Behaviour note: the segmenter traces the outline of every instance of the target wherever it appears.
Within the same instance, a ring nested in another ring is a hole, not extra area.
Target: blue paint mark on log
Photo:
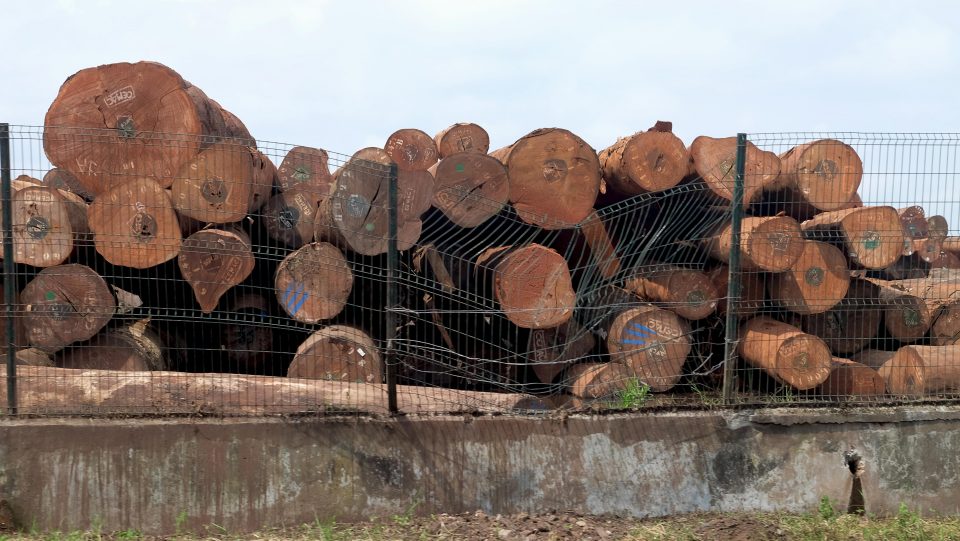
[[[656,335],[658,333],[652,329],[638,323],[633,323],[632,325],[634,328],[650,334],[652,335]]]
[[[651,335],[647,333],[643,333],[635,331],[630,329],[626,329],[625,332],[630,335],[639,337],[644,338],[650,337]]]
[[[645,345],[645,341],[641,340],[628,339],[624,339],[623,338],[622,343],[630,345]]]
[[[309,293],[305,291],[305,286],[301,283],[290,283],[285,290],[283,304],[291,315],[295,315],[302,307],[309,296]]]

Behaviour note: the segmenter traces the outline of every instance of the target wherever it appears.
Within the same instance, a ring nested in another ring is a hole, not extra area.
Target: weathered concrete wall
[[[173,532],[178,514],[186,513],[188,527],[197,528],[213,523],[235,531],[333,518],[344,521],[403,513],[418,501],[417,513],[482,510],[492,513],[562,509],[644,516],[711,510],[812,510],[824,494],[846,503],[853,483],[842,453],[853,447],[863,458],[866,468],[863,480],[867,511],[880,514],[894,512],[902,501],[918,510],[958,513],[960,504],[960,409],[927,407],[844,411],[782,410],[670,413],[556,419],[503,417],[434,417],[377,421],[361,419],[123,420],[0,420],[0,498],[8,499],[22,523],[52,529],[86,528],[97,522],[109,530],[133,527],[152,533]]]

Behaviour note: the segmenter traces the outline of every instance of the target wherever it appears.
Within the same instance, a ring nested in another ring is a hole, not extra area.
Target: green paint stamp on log
[[[465,171],[465,167],[464,164],[460,163],[458,163],[455,167],[456,172],[457,172],[461,173]]]
[[[46,291],[45,296],[46,300],[50,300],[51,301],[55,299],[56,298],[56,294],[52,291]]]

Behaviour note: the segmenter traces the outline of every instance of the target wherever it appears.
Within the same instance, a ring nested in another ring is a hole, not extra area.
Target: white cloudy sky
[[[569,128],[600,150],[620,136],[647,128],[657,119],[674,121],[675,132],[688,143],[697,135],[730,135],[739,131],[960,131],[960,1],[897,2],[872,0],[576,1],[556,0],[256,1],[9,0],[2,5],[7,48],[0,91],[0,122],[38,124],[64,79],[79,69],[104,63],[149,59],[168,64],[244,120],[255,137],[351,153],[362,146],[381,145],[394,129],[414,126],[432,134],[456,121],[474,121],[488,129],[495,149],[536,128],[554,126]]]

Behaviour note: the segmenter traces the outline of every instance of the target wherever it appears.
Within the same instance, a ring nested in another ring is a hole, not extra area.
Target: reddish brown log
[[[769,291],[771,297],[787,309],[802,315],[816,314],[826,312],[836,305],[847,294],[850,278],[846,260],[840,250],[826,243],[808,240],[804,242],[804,251],[793,267],[788,271],[771,276]]]
[[[111,264],[135,268],[148,268],[165,262],[177,256],[180,250],[181,238],[180,224],[166,191],[154,181],[147,178],[138,178],[116,186],[106,192],[101,193],[88,210],[89,227],[93,234],[97,251]]]
[[[499,161],[488,155],[475,152],[462,152],[449,155],[430,169],[436,180],[436,190],[433,200],[433,205],[440,209],[452,222],[462,227],[472,228],[479,225],[498,213],[507,202],[510,188],[506,169]]]
[[[923,208],[915,205],[898,210],[905,238],[905,242],[903,256],[909,256],[919,249],[922,253],[927,253],[929,258],[931,252],[925,245],[925,241],[929,235],[928,225]]]
[[[884,323],[885,327],[892,337],[902,342],[908,343],[918,340],[924,336],[932,325],[936,312],[936,308],[919,296],[906,291],[897,286],[897,282],[870,279],[869,281],[879,287],[879,298],[884,311]]]
[[[327,152],[321,149],[301,146],[295,146],[288,151],[277,171],[277,183],[279,190],[285,191],[302,184],[312,187],[312,191],[327,195],[334,189],[334,181],[329,169]]]
[[[779,216],[775,217],[747,217],[742,220],[740,244],[742,265],[746,269],[757,269],[773,272],[781,272],[793,268],[804,251],[805,246],[799,222],[789,217]],[[729,258],[733,232],[732,224],[725,224],[708,241],[711,255],[721,261],[729,263]]]
[[[314,237],[317,217],[320,205],[329,198],[328,194],[321,193],[316,187],[303,183],[288,188],[284,191],[273,195],[261,211],[261,218],[265,229],[271,238],[293,248],[299,248],[312,241]]]
[[[168,67],[152,62],[110,64],[82,70],[67,79],[45,116],[44,149],[52,164],[73,174],[87,192],[98,195],[132,178],[151,178],[167,188],[185,164],[213,140],[233,134],[219,106]],[[176,134],[175,140],[160,140],[157,133]],[[100,130],[91,135],[83,130]]]
[[[225,352],[228,365],[226,369],[232,371],[255,371],[269,358],[276,354],[273,350],[273,333],[270,328],[259,323],[261,319],[270,315],[269,303],[266,297],[260,293],[246,292],[237,293],[235,289],[226,306],[226,312],[244,322],[221,325],[221,350]]]
[[[703,319],[714,313],[721,295],[716,289],[710,277],[700,271],[670,266],[661,266],[653,270],[626,280],[624,288],[644,299],[655,303],[689,320],[698,320]]]
[[[580,231],[590,249],[591,258],[601,276],[607,279],[613,278],[620,271],[621,262],[616,252],[616,248],[613,243],[602,220],[596,212],[592,212],[580,225]]]
[[[75,194],[87,201],[93,201],[93,194],[85,189],[73,173],[65,169],[57,168],[53,168],[45,174],[42,181],[42,185],[70,192]]]
[[[705,136],[696,137],[690,147],[693,170],[702,178],[711,192],[721,199],[727,201],[732,201],[734,183],[737,146],[737,137],[731,137],[718,139]],[[780,160],[774,153],[760,150],[753,143],[747,142],[744,178],[744,206],[747,207],[764,190],[767,185],[775,180],[780,173]]]
[[[26,339],[30,345],[52,352],[78,341],[89,340],[109,322],[117,308],[116,299],[104,280],[90,268],[82,265],[68,264],[43,269],[35,278],[28,283],[19,296],[25,313],[23,324]]]
[[[819,394],[833,398],[866,397],[883,395],[886,391],[886,384],[884,379],[874,368],[846,359],[833,357],[832,366],[829,376],[818,388]]]
[[[595,346],[595,340],[592,334],[581,327],[573,318],[558,327],[543,329],[535,329],[531,331],[529,340],[527,359],[539,381],[545,384],[550,384],[565,367],[586,357]]]
[[[763,307],[765,296],[765,285],[761,274],[757,273],[746,272],[741,274],[739,297],[735,312],[738,317],[750,317]],[[713,283],[718,295],[717,313],[722,315],[726,314],[728,304],[729,268],[725,265],[720,265],[707,273]]]
[[[343,310],[352,289],[354,278],[350,267],[341,252],[334,245],[324,242],[316,242],[305,246],[287,256],[278,266],[275,276],[275,291],[280,304],[288,315],[295,320],[312,324],[335,317]]]
[[[129,371],[158,371],[168,369],[168,363],[165,357],[164,346],[159,337],[148,326],[148,320],[143,320],[122,327],[110,329],[95,336],[90,342],[65,350],[56,362],[60,368]]]
[[[610,363],[583,363],[572,366],[567,370],[565,379],[568,383],[570,394],[580,399],[597,400],[605,400],[613,398],[626,389],[626,384],[633,375],[632,371],[621,363]]]
[[[267,157],[254,148],[225,143],[218,143],[203,151],[182,168],[172,185],[174,205],[180,213],[201,222],[219,224],[238,222],[248,214],[260,208],[268,200],[276,174],[276,169]]]
[[[463,152],[471,152],[485,154],[489,151],[489,135],[483,128],[476,124],[470,123],[457,123],[439,132],[434,138],[441,160],[453,154]]]
[[[611,361],[627,366],[640,381],[650,386],[651,390],[657,392],[667,391],[676,385],[683,374],[683,365],[691,350],[690,329],[689,325],[672,312],[649,305],[639,305],[620,311],[614,317],[607,330],[606,343]]]
[[[63,263],[72,253],[76,245],[86,239],[89,232],[87,220],[87,204],[83,199],[72,193],[39,185],[21,186],[13,194],[11,203],[15,262],[27,264],[38,267],[47,267]]]
[[[416,129],[401,129],[390,135],[384,147],[385,152],[397,165],[400,170],[409,171],[425,171],[435,164],[439,158],[437,147],[433,139],[423,131]]]
[[[838,210],[846,206],[857,192],[863,176],[863,168],[861,159],[852,147],[840,141],[829,139],[821,139],[796,146],[779,157],[782,165],[780,179],[775,183],[779,187],[784,187],[789,189],[805,202],[822,211]]]
[[[554,250],[535,244],[519,248],[504,247],[487,250],[477,258],[477,267],[491,271],[494,295],[506,317],[519,327],[534,329],[556,327],[570,319],[577,300],[566,261]]]
[[[920,346],[913,345],[900,348],[913,355],[922,362],[924,381],[923,388],[926,394],[952,393],[960,390],[960,346],[953,345],[949,346]]]
[[[238,228],[217,229],[209,228],[195,233],[186,239],[178,257],[178,264],[185,281],[189,283],[196,299],[203,313],[211,313],[216,307],[220,299],[227,291],[243,282],[253,270],[255,263],[251,242],[247,234]]]
[[[336,325],[323,328],[310,335],[299,347],[287,373],[287,377],[317,379],[355,383],[381,383],[383,379],[383,369],[379,352],[372,339],[365,332],[352,327]]]
[[[741,330],[738,350],[741,356],[751,365],[764,370],[769,375],[778,381],[800,390],[811,389],[823,383],[831,373],[832,359],[829,349],[823,341],[816,337],[802,332],[796,327],[765,317],[758,317],[748,321]]]
[[[674,187],[688,174],[690,166],[690,154],[681,140],[672,133],[669,123],[660,123],[666,127],[637,133],[628,137],[619,138],[616,143],[599,153],[599,159],[603,174],[603,178],[607,185],[623,195],[632,196],[644,193],[660,191]]]
[[[584,220],[592,210],[599,191],[601,176],[598,157],[594,149],[573,133],[563,129],[550,128],[536,130],[526,135],[510,146],[490,153],[507,166],[510,182],[510,200],[522,220],[549,230],[570,228]]]
[[[913,350],[905,346],[896,351],[866,350],[862,351],[853,357],[853,360],[877,370],[885,382],[887,392],[892,395],[907,396],[919,396],[924,393],[925,385],[925,371],[923,359]]]
[[[824,313],[802,317],[802,325],[805,332],[816,335],[822,339],[835,354],[847,355],[863,349],[879,332],[883,312],[877,286],[864,280],[853,280],[845,296],[835,307]]]
[[[890,266],[901,256],[905,240],[897,211],[892,207],[866,207],[824,212],[807,221],[803,222],[801,226],[809,239],[825,241],[836,240],[843,243],[844,251],[853,263],[869,269],[881,269]]]

